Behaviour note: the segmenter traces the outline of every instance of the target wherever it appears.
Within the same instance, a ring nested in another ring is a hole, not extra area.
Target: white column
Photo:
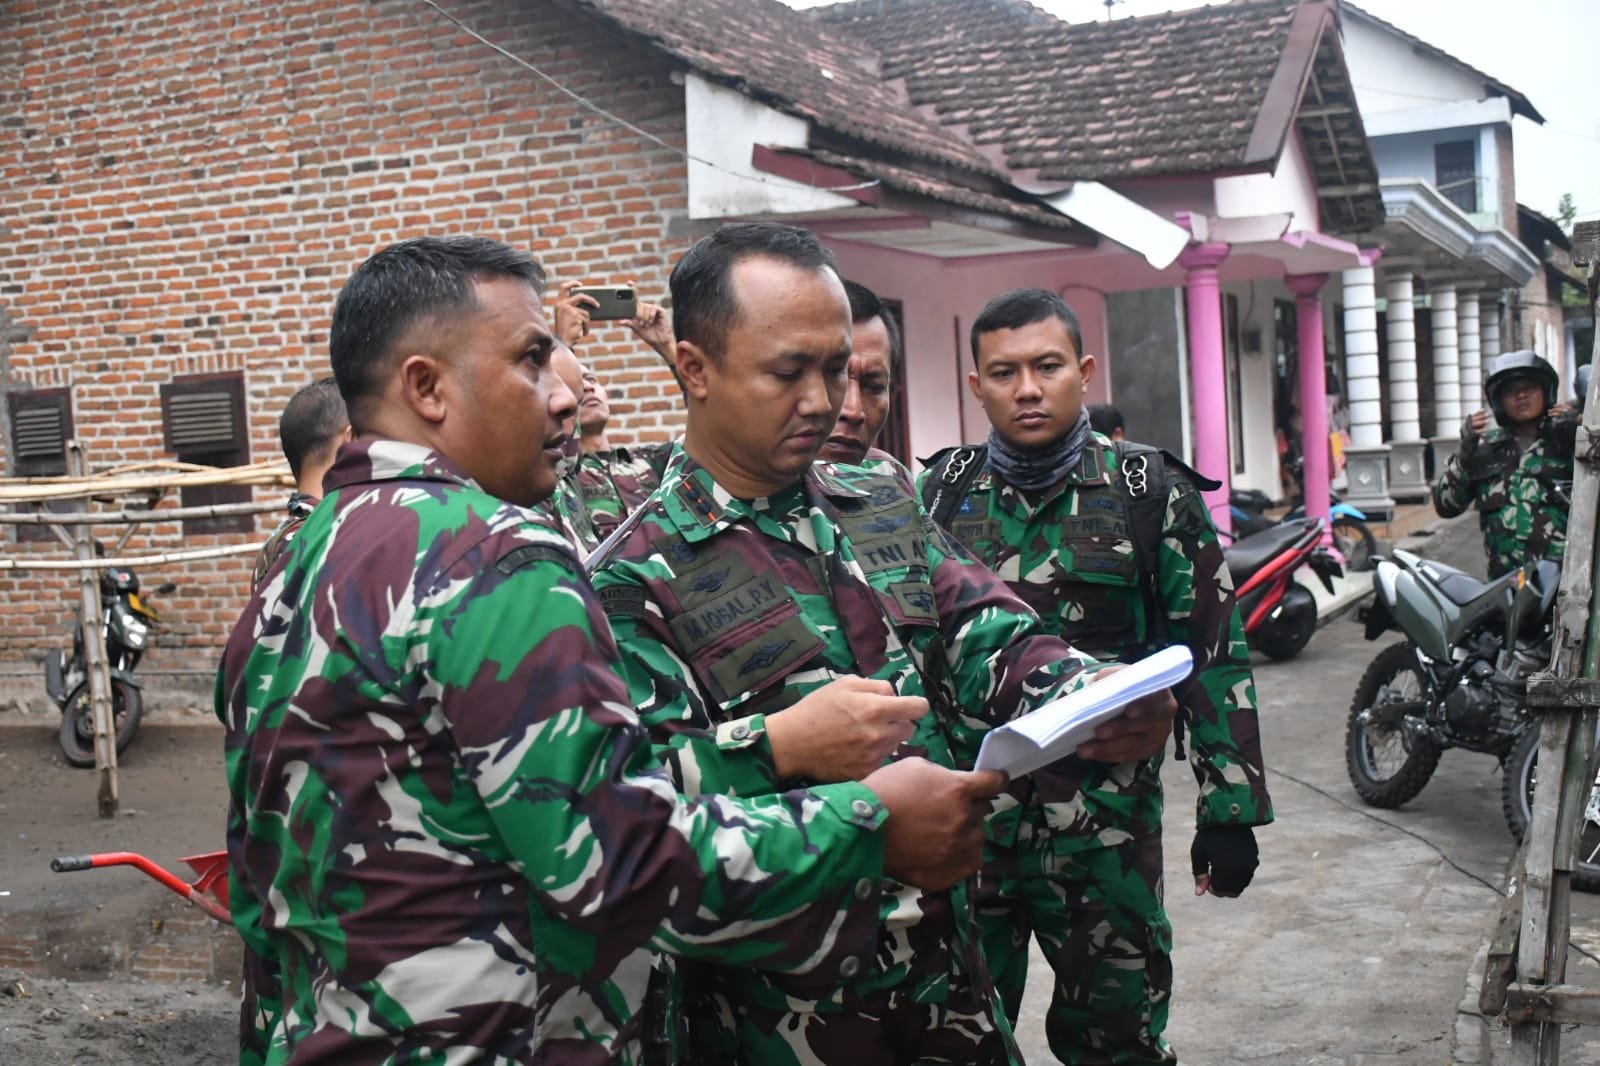
[[[1481,336],[1478,299],[1475,290],[1458,291],[1458,337],[1460,376],[1459,387],[1460,407],[1464,415],[1482,406],[1482,389],[1483,377],[1480,359]]]
[[[1431,288],[1435,419],[1435,437],[1454,441],[1463,418],[1460,403],[1460,377],[1456,290],[1453,283],[1438,283]]]
[[[1346,363],[1346,386],[1349,408],[1351,444],[1358,447],[1374,447],[1382,444],[1382,403],[1375,302],[1375,272],[1370,266],[1343,271],[1342,275]]]
[[[1418,401],[1418,380],[1413,277],[1408,273],[1390,275],[1386,280],[1386,321],[1392,438],[1396,442],[1413,442],[1422,440]]]
[[[1480,360],[1485,372],[1501,353],[1501,325],[1499,297],[1497,292],[1493,292],[1480,299]]]
[[[1349,406],[1351,443],[1345,453],[1349,503],[1374,515],[1391,515],[1395,504],[1388,491],[1388,447],[1382,440],[1382,396],[1375,301],[1375,270],[1369,266],[1344,271],[1341,276],[1344,317],[1347,401]]]

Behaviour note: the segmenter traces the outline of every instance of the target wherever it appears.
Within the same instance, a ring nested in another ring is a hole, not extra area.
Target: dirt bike
[[[1370,806],[1397,808],[1418,795],[1433,775],[1443,751],[1453,747],[1497,756],[1502,770],[1502,809],[1509,829],[1518,840],[1530,822],[1540,720],[1526,709],[1526,680],[1550,660],[1552,611],[1560,579],[1560,565],[1543,559],[1488,582],[1406,551],[1396,550],[1374,570],[1375,602],[1358,613],[1370,641],[1395,628],[1407,638],[1381,650],[1358,682],[1346,729],[1346,767],[1355,790]],[[1600,891],[1600,809],[1591,795],[1573,870],[1573,885],[1584,891]]]
[[[125,750],[137,733],[142,715],[141,684],[132,675],[159,620],[159,612],[139,597],[140,581],[131,569],[111,566],[101,573],[102,624],[111,683],[111,700],[117,752]],[[95,766],[93,717],[81,612],[74,623],[71,657],[64,660],[60,649],[52,649],[44,659],[45,691],[63,712],[58,738],[67,763],[82,768]],[[176,587],[167,582],[156,591],[171,592]]]

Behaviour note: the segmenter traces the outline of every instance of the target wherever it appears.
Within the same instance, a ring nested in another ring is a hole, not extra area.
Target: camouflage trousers
[[[1048,834],[1022,838],[1014,849],[990,845],[974,897],[985,955],[1006,1014],[1014,1026],[1026,983],[1030,942],[1035,936],[1056,977],[1045,1032],[1054,1056],[1070,1066],[1177,1062],[1164,1040],[1172,983],[1171,928],[1162,903],[1162,849],[1159,831],[1116,845],[1057,856]]]
[[[698,1066],[913,1066],[944,1064],[967,1066],[1023,1066],[1023,1060],[980,960],[974,977],[970,969],[953,977],[944,1002],[924,1003],[896,991],[845,995],[841,1010],[797,1010],[758,1005],[728,993],[728,982],[708,984],[688,974],[689,1063]],[[802,1001],[790,1000],[791,1009]]]

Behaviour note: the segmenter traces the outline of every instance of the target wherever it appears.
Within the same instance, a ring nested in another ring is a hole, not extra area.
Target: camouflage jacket
[[[689,794],[761,795],[778,788],[765,719],[841,675],[888,679],[901,694],[928,696],[933,706],[898,755],[921,754],[940,764],[969,768],[987,729],[1082,685],[1098,664],[1042,631],[1032,612],[925,517],[906,475],[817,463],[791,489],[753,502],[734,498],[678,448],[638,525],[598,561],[595,583],[619,639],[630,695],[680,786]],[[948,989],[952,938],[967,935],[965,891],[931,893],[888,881],[883,896],[884,939],[869,962],[840,970],[855,992],[899,992],[923,1002],[942,1002]],[[737,982],[740,995],[784,1009],[801,999],[824,1011],[841,1009],[845,983],[802,981],[754,974]]]
[[[581,498],[600,540],[609,535],[629,513],[643,503],[658,484],[671,444],[660,443],[640,446],[631,450],[625,447],[582,453],[577,470],[577,484]]]
[[[1017,490],[986,468],[974,480],[950,523],[952,535],[995,572],[1041,616],[1047,629],[1095,656],[1130,661],[1143,657],[1156,642],[1147,613],[1152,602],[1166,614],[1166,643],[1188,645],[1196,665],[1189,679],[1173,689],[1194,744],[1191,764],[1199,783],[1197,824],[1267,824],[1274,818],[1265,780],[1249,654],[1220,542],[1199,493],[1181,472],[1167,465],[1168,493],[1154,589],[1140,570],[1111,442],[1096,433],[1073,472],[1040,494]],[[1050,827],[1074,831],[1054,844],[1061,852],[1114,844],[1161,828],[1160,758],[1116,767],[1071,757],[1059,765],[1074,788],[1067,798],[1039,791]]]
[[[412,444],[362,441],[344,446],[328,479],[329,493],[252,599],[228,641],[216,686],[216,709],[225,726],[231,909],[249,956],[242,1062],[452,1062],[578,1064],[637,1060],[637,1019],[651,960],[646,948],[795,973],[835,972],[841,959],[870,951],[877,930],[885,812],[870,791],[856,782],[751,799],[683,799],[655,758],[627,694],[603,611],[565,542],[526,511],[484,494],[437,455]]]
[[[1560,559],[1564,552],[1574,466],[1575,419],[1564,418],[1547,421],[1530,449],[1520,452],[1514,435],[1504,427],[1492,426],[1473,444],[1470,425],[1463,425],[1461,440],[1464,446],[1451,456],[1432,490],[1435,508],[1442,517],[1454,517],[1476,506],[1491,578],[1541,558]]]
[[[585,505],[580,484],[579,464],[581,457],[578,437],[568,436],[564,449],[565,454],[557,469],[557,484],[551,497],[535,506],[533,510],[557,528],[577,551],[581,559],[596,549],[602,538]]]
[[[272,564],[284,550],[319,501],[318,497],[297,491],[289,498],[286,507],[287,515],[274,530],[262,547],[256,561],[252,576],[252,588],[259,584],[266,575]]]

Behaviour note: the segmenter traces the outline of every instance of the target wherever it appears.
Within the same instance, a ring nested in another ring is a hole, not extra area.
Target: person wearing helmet
[[[1474,412],[1463,422],[1458,449],[1431,490],[1436,511],[1443,517],[1454,517],[1476,507],[1492,578],[1539,558],[1560,559],[1563,553],[1570,500],[1576,421],[1567,407],[1555,405],[1558,377],[1552,365],[1530,350],[1502,354],[1493,363],[1483,391],[1490,408]]]

